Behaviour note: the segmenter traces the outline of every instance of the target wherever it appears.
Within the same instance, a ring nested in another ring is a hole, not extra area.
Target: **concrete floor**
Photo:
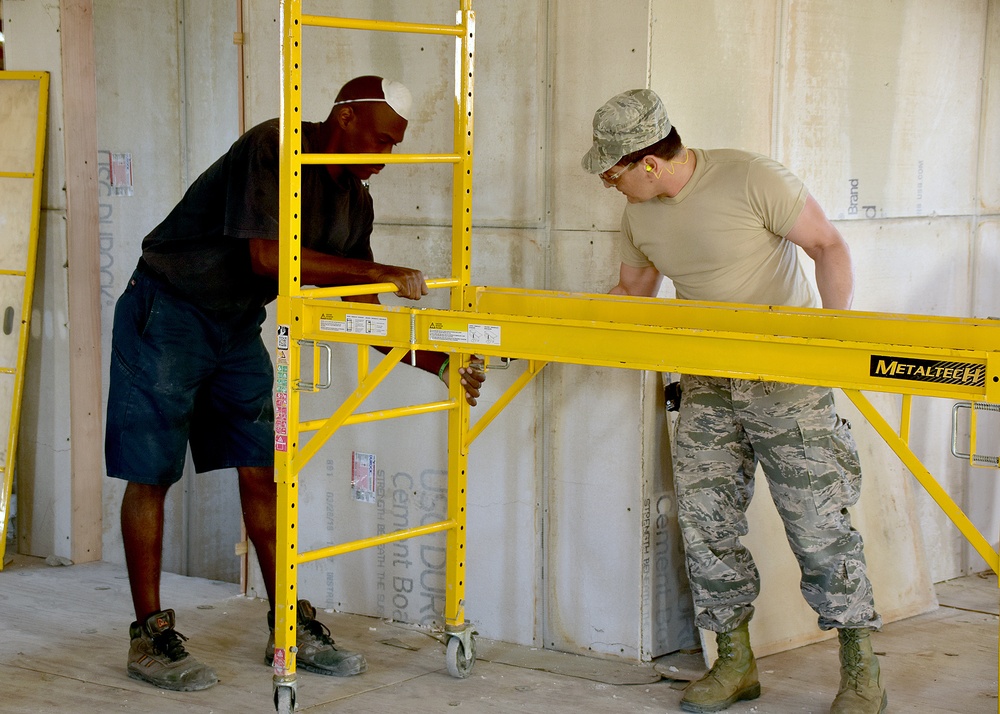
[[[42,560],[19,556],[0,573],[0,710],[7,712],[272,712],[270,670],[262,661],[267,637],[264,602],[242,598],[234,584],[164,574],[162,599],[177,611],[178,630],[189,637],[188,651],[217,668],[221,683],[208,691],[191,693],[165,692],[128,678],[125,671],[131,605],[124,568],[104,563],[49,568]],[[333,613],[321,614],[342,647],[365,652],[370,671],[358,677],[339,679],[299,673],[297,710],[311,712],[404,712],[411,714],[446,712],[534,712],[552,714],[591,712],[678,712],[684,677],[697,675],[700,658],[692,655],[662,658],[653,664],[636,665],[600,660],[477,639],[477,663],[468,679],[454,679],[446,673],[445,646],[431,633],[371,618]],[[989,573],[939,585],[940,608],[930,613],[886,626],[875,638],[890,693],[890,712],[974,714],[997,712],[998,634],[998,595],[996,575]],[[763,693],[760,699],[731,706],[732,713],[827,712],[839,679],[834,640],[759,659]]]

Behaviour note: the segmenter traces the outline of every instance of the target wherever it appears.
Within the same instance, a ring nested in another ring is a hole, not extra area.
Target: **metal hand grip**
[[[972,466],[992,467],[996,468],[1000,467],[1000,456],[984,455],[975,453],[976,435],[976,411],[983,411],[1000,413],[1000,404],[964,402],[958,402],[953,405],[952,412],[952,437],[951,452],[953,456],[968,460]],[[963,409],[970,409],[970,444],[968,452],[960,452],[958,444],[958,412]]]
[[[313,375],[317,382],[310,382],[299,379],[296,384],[296,388],[300,391],[316,391],[329,388],[332,383],[332,350],[329,344],[324,342],[317,342],[310,340],[300,340],[298,345],[305,346],[312,346],[314,349],[314,366]],[[326,358],[326,370],[325,377],[322,376],[322,362],[317,362],[316,358],[319,351],[325,352]]]

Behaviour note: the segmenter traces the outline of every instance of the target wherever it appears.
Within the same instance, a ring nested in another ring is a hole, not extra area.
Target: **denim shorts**
[[[264,308],[235,316],[222,316],[209,313],[169,292],[141,267],[134,272],[117,303],[114,318],[105,445],[107,475],[143,484],[168,485],[181,479],[188,443],[197,472],[242,466],[273,467],[274,440],[273,373],[271,358],[260,337]]]

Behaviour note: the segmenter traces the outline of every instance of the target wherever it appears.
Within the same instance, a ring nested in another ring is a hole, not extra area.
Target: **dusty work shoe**
[[[838,631],[840,646],[841,679],[840,688],[831,708],[831,714],[880,714],[887,709],[887,693],[882,683],[879,662],[872,648],[869,629],[844,628]]]
[[[297,650],[296,657],[297,668],[324,675],[345,677],[359,674],[367,671],[367,662],[362,654],[337,649],[327,627],[315,619],[316,610],[307,600],[299,600],[297,604],[296,643]],[[270,634],[265,653],[265,661],[270,667],[273,663],[275,639],[274,634],[274,613],[268,612],[268,621]]]
[[[744,623],[734,631],[726,633],[717,633],[718,656],[712,668],[704,677],[690,684],[686,689],[680,705],[684,711],[702,713],[722,711],[739,700],[751,700],[760,696],[760,687],[756,663],[749,642],[748,624]]]
[[[130,627],[131,643],[128,658],[127,671],[131,678],[143,680],[163,689],[179,691],[196,691],[206,689],[216,684],[218,679],[214,671],[194,658],[186,651],[182,642],[187,639],[174,629],[175,617],[173,610],[168,609],[151,615],[143,622],[133,622]]]

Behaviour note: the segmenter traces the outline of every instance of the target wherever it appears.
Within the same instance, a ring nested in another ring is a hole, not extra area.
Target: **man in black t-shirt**
[[[159,591],[165,497],[170,486],[180,480],[188,444],[197,472],[236,467],[244,522],[259,561],[271,607],[265,661],[273,659],[276,507],[271,358],[259,335],[265,307],[277,294],[278,266],[279,133],[277,119],[253,127],[195,181],[167,218],[144,238],[140,261],[115,309],[105,450],[108,475],[128,481],[121,508],[121,527],[136,621],[130,627],[129,675],[166,689],[185,691],[205,689],[218,681],[214,671],[188,654],[174,626],[174,611],[161,608]],[[374,262],[370,241],[373,219],[372,200],[364,183],[384,165],[310,165],[302,167],[301,270],[303,284],[327,286],[392,282],[399,288],[395,295],[416,300],[428,292],[421,271]],[[365,75],[347,82],[339,93],[328,118],[323,123],[302,123],[303,151],[313,153],[388,153],[403,140],[410,106],[410,93],[398,82]],[[340,677],[366,671],[364,655],[338,650],[308,601],[298,601],[297,667]],[[447,380],[446,354],[417,351],[416,366]],[[469,403],[475,405],[483,379],[481,371],[461,369],[460,373]],[[376,294],[349,299],[377,303]]]

